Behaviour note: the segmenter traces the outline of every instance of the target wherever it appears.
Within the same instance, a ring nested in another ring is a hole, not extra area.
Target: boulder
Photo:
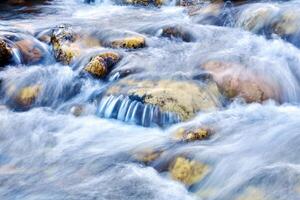
[[[279,88],[277,83],[260,74],[256,73],[252,70],[241,64],[222,61],[208,61],[202,65],[203,68],[212,74],[213,78],[216,82],[224,95],[230,99],[237,97],[243,97],[247,103],[258,102],[262,102],[268,99],[273,99],[279,102]]]
[[[195,82],[186,81],[166,80],[161,80],[157,81],[153,80],[143,80],[141,81],[129,79],[123,79],[113,86],[107,90],[106,95],[112,95],[116,96],[123,95],[140,102],[145,105],[151,105],[159,107],[161,111],[174,113],[178,115],[183,122],[195,116],[196,113],[200,111],[205,111],[214,110],[218,108],[221,104],[220,99],[221,96],[218,89],[217,85],[213,82],[202,84]]]
[[[203,163],[180,156],[174,159],[174,160],[169,167],[169,171],[172,178],[173,179],[181,182],[188,186],[190,186],[202,180],[210,171],[210,167],[207,165]]]
[[[4,40],[0,39],[0,68],[3,67],[9,63],[12,58],[12,50],[7,44]]]
[[[266,200],[270,198],[266,198],[266,195],[264,191],[258,188],[254,187],[250,187],[246,188],[244,192],[234,200]]]
[[[116,53],[112,52],[105,52],[107,53],[102,53],[92,58],[88,64],[84,67],[84,70],[90,74],[98,78],[104,78],[111,70],[117,63],[120,59],[120,55]]]

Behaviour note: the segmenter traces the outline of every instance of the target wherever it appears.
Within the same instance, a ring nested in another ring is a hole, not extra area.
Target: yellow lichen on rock
[[[122,39],[118,39],[111,42],[111,46],[114,48],[121,48],[132,49],[141,48],[145,47],[145,38],[141,36],[134,36],[132,37],[127,37]]]
[[[87,65],[84,69],[86,71],[95,76],[100,77],[100,78],[105,76],[107,74],[107,70],[105,64],[104,59],[100,57],[95,57],[97,58],[92,59]]]
[[[173,162],[170,167],[169,169],[171,176],[173,179],[181,182],[188,186],[189,186],[200,181],[209,173],[210,169],[208,165],[199,162],[194,160],[190,160],[186,158],[182,157],[177,157]]]
[[[91,60],[84,68],[85,71],[97,77],[102,78],[106,76],[109,71],[120,59],[120,58],[119,54],[112,52],[105,52],[91,59]]]
[[[35,101],[39,94],[41,90],[41,86],[39,85],[32,85],[34,86],[30,86],[22,88],[18,93],[16,97],[16,100],[18,104],[25,107],[29,106]]]

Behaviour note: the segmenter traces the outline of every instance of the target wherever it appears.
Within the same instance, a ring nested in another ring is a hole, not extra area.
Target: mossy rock
[[[140,36],[134,36],[130,37],[127,37],[120,39],[113,40],[111,43],[111,46],[114,48],[118,48],[133,49],[142,48],[146,46],[145,39],[144,37]]]
[[[210,171],[210,167],[207,165],[203,163],[183,157],[176,157],[169,167],[169,171],[172,178],[173,179],[181,182],[188,186],[192,185],[202,180]]]
[[[248,103],[257,102],[259,103],[269,99],[273,99],[280,102],[280,98],[279,91],[280,93],[279,85],[273,80],[259,74],[248,68],[244,65],[238,63],[222,61],[212,60],[202,64],[202,67],[213,75],[213,79],[214,79],[225,96],[231,99],[237,97],[241,97]]]
[[[84,67],[84,70],[94,76],[100,78],[104,78],[108,73],[117,63],[120,59],[120,55],[116,53],[112,52],[107,52],[98,55],[92,58],[88,64]]]
[[[106,95],[115,95],[113,96],[123,95],[128,96],[145,104],[149,104],[154,106],[158,106],[162,111],[176,113],[180,117],[183,122],[195,116],[196,113],[200,111],[205,111],[216,110],[221,104],[220,99],[221,95],[216,84],[212,82],[203,84],[199,84],[195,82],[186,81],[164,80],[155,81],[153,80],[143,80],[141,81],[129,79],[123,79],[116,84],[111,87],[107,90]]]
[[[12,50],[7,44],[4,40],[0,39],[0,67],[4,67],[5,65],[9,64],[9,63],[12,58]]]

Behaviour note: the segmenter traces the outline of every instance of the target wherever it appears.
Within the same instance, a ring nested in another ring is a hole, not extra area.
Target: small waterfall
[[[98,106],[97,115],[101,117],[118,119],[119,120],[140,125],[147,127],[151,127],[156,125],[164,127],[181,121],[179,116],[175,113],[162,111],[158,106],[148,104],[144,104],[136,100],[129,99],[130,97],[122,95],[117,96],[112,95],[102,98]]]

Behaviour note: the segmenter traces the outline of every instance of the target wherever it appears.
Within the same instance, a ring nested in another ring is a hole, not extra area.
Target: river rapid
[[[6,200],[90,200],[94,199],[105,200],[171,200],[300,200],[300,0],[286,1],[143,1],[131,1],[97,0],[93,2],[74,0],[54,0],[23,3],[0,2],[0,37],[10,49],[10,59],[4,64],[5,55],[0,53],[0,199]],[[101,78],[87,73],[87,63],[92,62],[95,55],[110,68]],[[68,33],[71,28],[70,36],[63,36],[63,40],[71,50],[81,51],[77,57],[72,52],[72,61],[61,59],[65,49],[60,49],[60,39],[55,40],[55,34]],[[186,132],[177,138],[176,133],[188,130],[191,135],[197,127],[209,132],[209,137],[187,139]],[[143,44],[126,48],[131,42],[119,43],[110,41],[125,37],[144,38]],[[112,52],[120,57],[115,63],[114,56],[107,59],[102,52]],[[73,47],[73,32],[81,36],[75,37],[80,47]],[[185,102],[192,102],[185,107]]]

